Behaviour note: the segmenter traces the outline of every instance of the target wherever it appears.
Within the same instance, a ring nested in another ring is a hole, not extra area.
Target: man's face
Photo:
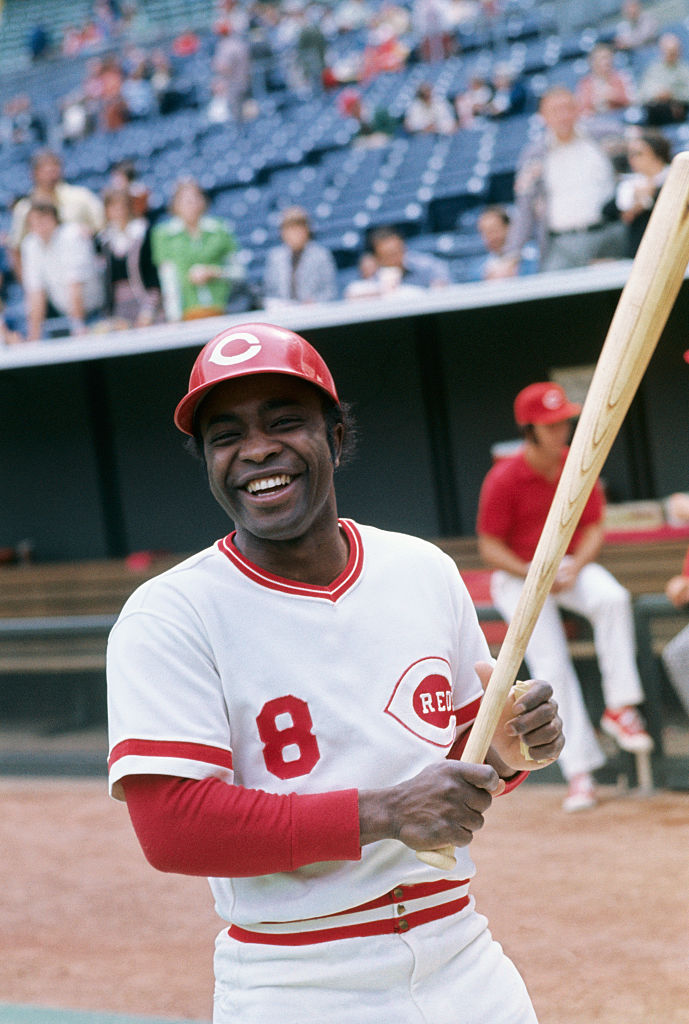
[[[309,239],[309,231],[308,227],[304,222],[298,221],[289,221],[283,225],[281,232],[282,238],[286,245],[294,252],[301,252],[306,245]]]
[[[547,424],[534,424],[533,427],[535,440],[540,450],[545,454],[549,454],[554,457],[561,454],[564,448],[568,444],[573,426],[570,420],[564,420],[555,423]]]
[[[380,266],[385,267],[403,267],[405,249],[403,241],[399,236],[390,236],[379,240],[375,243],[375,254]]]
[[[305,381],[282,374],[258,374],[224,382],[214,387],[202,404],[198,419],[212,495],[234,522],[239,536],[250,535],[253,541],[287,541],[299,539],[309,532],[336,521],[336,512],[333,480],[334,464],[327,437],[322,398],[319,391]],[[339,457],[342,440],[342,427],[335,426],[335,456]]]
[[[504,245],[507,237],[508,226],[505,222],[502,217],[494,213],[487,213],[480,219],[479,226],[479,230],[487,250],[493,253],[499,253]]]
[[[564,91],[554,93],[545,97],[541,106],[541,114],[546,124],[558,139],[565,141],[571,137],[577,122],[578,115],[577,104],[574,96]]]
[[[61,163],[58,159],[51,157],[40,158],[34,168],[34,180],[36,185],[41,188],[52,190],[61,179],[62,173]]]
[[[40,211],[35,209],[30,211],[27,218],[27,230],[41,238],[45,242],[49,241],[57,227],[57,222],[52,213]]]

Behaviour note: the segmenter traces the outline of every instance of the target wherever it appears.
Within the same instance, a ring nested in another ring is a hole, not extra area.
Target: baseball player
[[[564,740],[550,685],[531,681],[524,696],[509,699],[485,765],[469,765],[458,760],[492,668],[471,601],[453,562],[431,543],[338,518],[333,478],[351,437],[351,421],[325,362],[303,338],[279,327],[252,323],[223,330],[199,354],[174,419],[204,457],[211,491],[236,526],[228,536],[140,587],[125,605],[108,642],[108,673],[111,794],[125,801],[145,855],[160,870],[208,876],[223,927],[216,944],[214,1024],[322,1021],[418,1024],[532,1024],[536,1019],[524,983],[475,910],[469,886],[474,870],[467,848],[494,796],[515,786],[527,770],[556,760]],[[414,853],[449,845],[457,847],[455,870],[431,868]]]
[[[637,669],[630,594],[612,575],[595,561],[604,540],[604,497],[598,481],[587,503],[527,647],[526,662],[534,676],[552,679],[568,742],[559,762],[569,787],[563,806],[567,812],[588,809],[597,803],[592,772],[605,761],[588,716],[570,654],[558,607],[569,609],[591,620],[606,706],[600,725],[623,749],[632,752],[649,751],[653,744],[636,707],[644,698]],[[514,401],[514,416],[523,436],[523,446],[517,453],[497,461],[485,478],[480,494],[477,529],[481,557],[494,571],[491,578],[492,600],[507,622],[515,612],[523,582],[543,528],[567,454],[572,422],[582,407],[569,401],[562,387],[550,382],[537,382],[521,390]]]

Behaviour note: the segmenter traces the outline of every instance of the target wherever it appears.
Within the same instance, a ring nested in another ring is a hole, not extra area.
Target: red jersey
[[[532,468],[525,458],[522,451],[501,459],[489,471],[482,485],[479,501],[477,533],[490,535],[499,538],[520,558],[528,562],[532,559],[556,490],[558,480],[550,481]],[[601,484],[597,481],[585,506],[568,548],[568,553],[575,551],[583,528],[602,520],[605,504]],[[566,450],[561,458],[564,466]]]

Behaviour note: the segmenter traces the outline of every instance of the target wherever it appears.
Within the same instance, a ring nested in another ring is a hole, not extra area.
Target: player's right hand
[[[484,823],[483,815],[490,805],[493,797],[503,791],[504,783],[493,768],[486,764],[476,765],[455,761],[444,761],[427,767],[415,777],[388,789],[360,791],[359,802],[361,845],[387,838],[396,838],[415,851],[432,850],[447,846],[466,846]]]

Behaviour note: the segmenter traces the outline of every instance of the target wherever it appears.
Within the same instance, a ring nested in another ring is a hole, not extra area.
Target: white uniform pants
[[[298,1024],[335,1022],[346,1024],[538,1024],[524,981],[488,930],[486,919],[474,911],[472,904],[459,913],[414,928],[405,933],[349,938],[302,946],[257,945],[235,941],[223,930],[216,941],[214,1024]]]
[[[591,771],[603,764],[605,759],[588,716],[581,689],[568,649],[564,627],[558,610],[560,606],[586,617],[592,624],[605,705],[613,709],[643,702],[643,692],[636,664],[633,620],[630,594],[608,571],[598,564],[590,563],[581,570],[573,588],[548,596],[528,644],[525,660],[532,677],[545,680],[552,685],[563,724],[565,746],[558,762],[566,780],[578,773]],[[494,605],[508,622],[515,611],[524,580],[500,570],[491,576],[491,594]]]

